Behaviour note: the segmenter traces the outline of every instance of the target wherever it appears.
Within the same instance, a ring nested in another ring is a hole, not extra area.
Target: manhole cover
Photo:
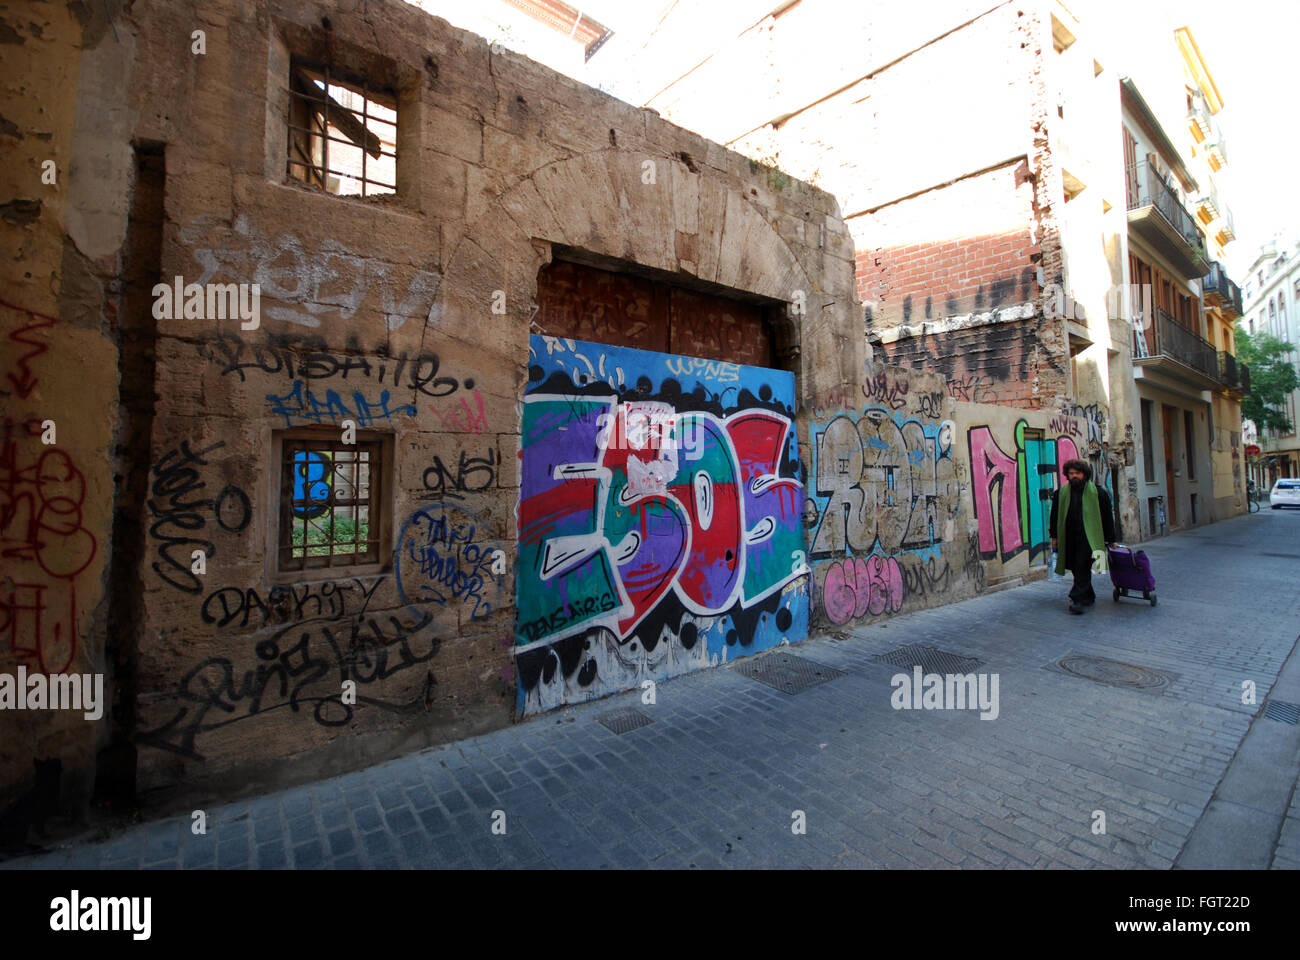
[[[734,669],[742,674],[788,694],[798,694],[812,687],[843,675],[842,671],[799,657],[785,653],[773,653],[737,663]]]
[[[872,657],[875,661],[903,667],[921,666],[925,673],[950,674],[969,674],[985,662],[978,658],[962,656],[944,651],[929,645],[910,644],[900,646],[890,651]]]
[[[1268,700],[1263,715],[1270,719],[1294,725],[1300,724],[1300,705],[1283,701]]]
[[[652,724],[654,720],[645,713],[634,707],[629,707],[612,710],[597,716],[597,721],[616,734],[623,734],[635,729]]]
[[[1107,685],[1160,694],[1177,675],[1164,673],[1145,667],[1099,657],[1071,654],[1048,667],[1064,673]]]

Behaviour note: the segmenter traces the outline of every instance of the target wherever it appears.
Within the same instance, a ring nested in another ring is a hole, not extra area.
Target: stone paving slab
[[[724,666],[661,682],[655,705],[641,705],[638,691],[551,713],[512,727],[314,784],[208,809],[208,833],[194,837],[188,815],[130,828],[104,841],[73,843],[45,854],[5,862],[0,868],[184,868],[188,869],[443,868],[1170,868],[1202,817],[1234,801],[1214,796],[1296,640],[1300,601],[1291,572],[1264,553],[1282,551],[1300,539],[1300,514],[1287,511],[1241,517],[1142,546],[1152,558],[1160,603],[1113,602],[1106,590],[1082,618],[1065,613],[1067,583],[1040,582],[810,640],[793,652],[845,674],[791,697]],[[893,667],[870,658],[904,643],[922,643],[985,661],[977,670],[999,676],[998,717],[984,721],[977,710],[895,710],[891,704]],[[1271,861],[1276,868],[1300,867],[1300,813],[1293,793],[1296,771],[1242,765],[1238,796],[1290,797]],[[1102,684],[1044,668],[1073,652],[1178,674],[1159,695]],[[618,736],[596,721],[600,713],[633,705],[653,716],[653,723]],[[1241,703],[1242,680],[1257,684],[1257,704]],[[1262,844],[1247,819],[1238,819],[1244,843]],[[1253,790],[1248,778],[1275,777]]]

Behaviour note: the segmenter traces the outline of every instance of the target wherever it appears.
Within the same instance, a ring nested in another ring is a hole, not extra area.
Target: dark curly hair
[[[1065,462],[1062,466],[1062,476],[1066,475],[1072,469],[1077,470],[1083,474],[1086,480],[1092,480],[1092,471],[1090,465],[1085,461],[1078,459],[1072,459]]]

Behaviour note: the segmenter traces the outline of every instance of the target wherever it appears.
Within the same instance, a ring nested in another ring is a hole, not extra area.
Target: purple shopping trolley
[[[1108,549],[1108,565],[1113,587],[1113,599],[1117,602],[1120,597],[1140,592],[1143,599],[1148,600],[1152,606],[1157,605],[1155,582],[1147,554],[1140,550],[1135,552],[1126,546],[1118,544],[1114,548]]]

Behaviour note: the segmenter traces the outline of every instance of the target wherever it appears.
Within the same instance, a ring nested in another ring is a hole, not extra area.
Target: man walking
[[[1091,468],[1084,460],[1072,459],[1064,464],[1063,471],[1068,483],[1062,485],[1053,498],[1049,522],[1052,549],[1057,552],[1056,573],[1063,574],[1068,567],[1074,578],[1074,585],[1069,594],[1069,613],[1082,615],[1084,606],[1094,604],[1096,596],[1091,584],[1094,556],[1100,557],[1099,572],[1106,569],[1106,550],[1117,541],[1110,495],[1091,481]]]

